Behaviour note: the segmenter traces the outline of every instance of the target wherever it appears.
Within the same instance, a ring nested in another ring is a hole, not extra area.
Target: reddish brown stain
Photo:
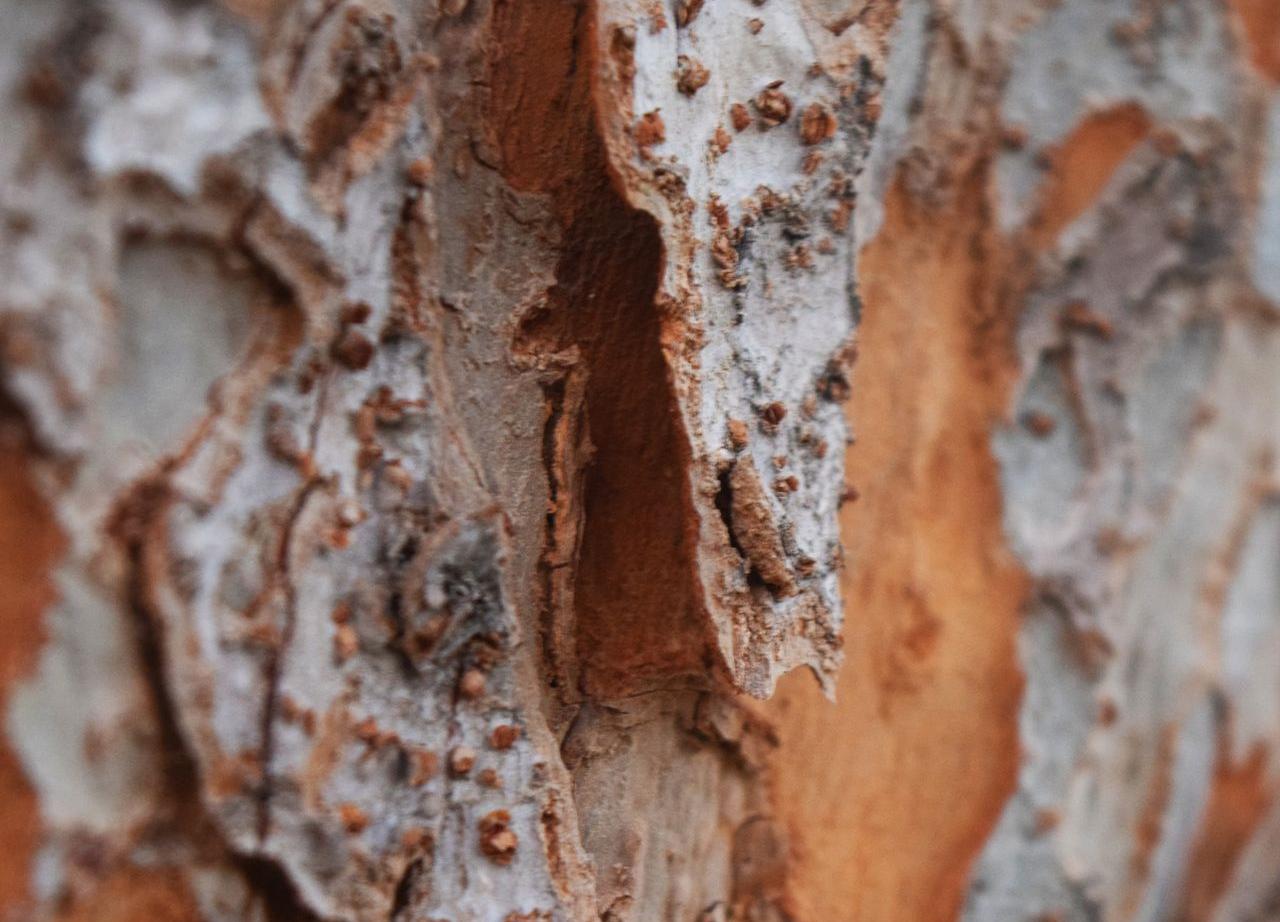
[[[1231,763],[1225,734],[1221,742],[1213,782],[1188,865],[1188,875],[1183,889],[1184,904],[1178,917],[1186,922],[1208,922],[1229,882],[1241,853],[1274,800],[1274,785],[1268,782],[1266,752],[1259,746],[1241,763]]]
[[[516,189],[549,193],[563,234],[554,287],[523,319],[519,336],[522,349],[547,354],[577,349],[575,374],[585,374],[585,419],[592,450],[583,478],[583,521],[574,592],[576,646],[584,690],[601,695],[622,694],[662,677],[704,673],[710,644],[693,580],[691,503],[686,485],[689,449],[680,426],[662,347],[662,322],[654,303],[663,259],[657,227],[649,216],[630,207],[617,191],[595,117],[595,26],[587,5],[559,0],[538,4],[501,0],[494,8],[491,34],[495,43],[490,120],[507,179]],[[552,404],[563,397],[563,387],[547,389]],[[555,405],[548,416],[553,419],[570,407]]]
[[[169,869],[146,869],[127,868],[112,873],[97,884],[88,895],[75,901],[56,917],[61,922],[138,922],[143,919],[158,922],[200,922],[204,918],[197,907],[185,876],[180,871]]]
[[[1229,0],[1229,4],[1239,23],[1250,63],[1262,74],[1274,82],[1280,82],[1280,3],[1275,0]]]
[[[898,185],[887,195],[885,225],[860,256],[860,283],[864,307],[848,415],[858,438],[847,459],[847,475],[862,497],[843,508],[841,525],[849,563],[844,585],[846,662],[839,677],[837,705],[828,704],[803,674],[785,678],[770,708],[782,739],[773,777],[774,806],[797,848],[788,891],[797,922],[837,919],[864,922],[952,919],[961,905],[969,869],[1015,785],[1019,755],[1016,721],[1023,684],[1014,647],[1027,580],[1004,549],[997,467],[990,450],[990,428],[1003,412],[1015,373],[1009,319],[998,302],[1006,259],[989,232],[983,193],[986,172],[978,170],[950,206],[931,211]]]
[[[31,672],[44,639],[42,615],[56,597],[49,575],[62,549],[63,541],[52,515],[33,482],[26,452],[8,445],[0,449],[0,669],[0,716],[7,714],[7,694]],[[31,897],[29,886],[32,858],[40,843],[41,823],[37,799],[5,734],[0,731],[0,844],[5,856],[0,862],[0,915],[18,911]]]
[[[1116,169],[1132,151],[1151,131],[1151,123],[1145,111],[1137,104],[1126,104],[1091,114],[1080,121],[1073,132],[1057,147],[1048,154],[1048,177],[1041,191],[1038,213],[1032,228],[1033,244],[1040,249],[1050,246],[1061,232],[1077,218],[1097,199]]]

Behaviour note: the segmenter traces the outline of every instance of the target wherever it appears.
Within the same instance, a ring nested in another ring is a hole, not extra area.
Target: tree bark
[[[1069,920],[1217,922],[1280,918],[1280,489],[1280,6],[1271,0],[133,0],[3,0],[0,174],[0,498],[1,906],[5,919],[518,920]]]

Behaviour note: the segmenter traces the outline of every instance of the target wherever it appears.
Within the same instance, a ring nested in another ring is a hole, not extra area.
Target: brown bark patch
[[[1074,130],[1058,147],[1048,154],[1049,174],[1041,193],[1037,218],[1032,231],[1033,242],[1038,249],[1049,248],[1063,230],[1088,209],[1105,187],[1115,170],[1151,130],[1150,119],[1142,108],[1135,104],[1126,104],[1091,114],[1080,121]]]
[[[574,73],[578,58],[580,4],[559,0],[534,5],[501,0],[494,5],[491,33],[495,44],[489,76],[491,88],[490,126],[496,137],[504,179],[517,189],[550,193],[567,192],[564,187],[574,181],[574,168],[588,159],[587,144],[594,144],[587,105],[586,75]],[[573,202],[563,203],[572,210]]]
[[[492,121],[503,156],[504,175],[514,188],[549,194],[563,234],[554,287],[522,320],[517,339],[523,352],[574,357],[572,374],[585,375],[585,410],[551,405],[548,420],[558,421],[561,411],[584,412],[591,449],[582,484],[583,517],[573,594],[579,684],[588,694],[621,695],[669,676],[704,674],[711,647],[691,562],[694,519],[686,482],[689,456],[661,346],[662,324],[655,302],[663,257],[657,227],[650,216],[627,205],[616,188],[596,120],[594,23],[581,4],[554,2],[531,4],[506,0],[495,5],[492,35],[501,49],[492,72]],[[555,470],[548,472],[553,494],[574,479]],[[563,385],[546,388],[550,403],[563,398]],[[548,544],[558,543],[554,531],[571,523],[550,522]]]
[[[1242,31],[1250,63],[1271,81],[1280,82],[1280,3],[1275,0],[1230,0],[1230,6],[1236,16]]]
[[[1240,764],[1231,763],[1225,734],[1219,749],[1218,761],[1209,797],[1188,865],[1188,873],[1183,892],[1185,902],[1178,917],[1186,922],[1205,922],[1210,919],[1230,880],[1240,854],[1269,810],[1275,791],[1268,782],[1266,752],[1259,746]]]
[[[42,615],[56,597],[49,576],[64,543],[52,514],[33,482],[25,451],[6,445],[0,451],[0,551],[0,715],[6,715],[8,693],[31,672],[44,640]],[[16,912],[30,900],[31,863],[41,838],[41,819],[36,796],[6,735],[0,732],[0,845],[5,857],[0,863],[0,911]]]
[[[130,868],[113,873],[98,884],[88,896],[77,900],[65,911],[58,916],[59,922],[137,922],[141,920],[162,920],[166,922],[200,922],[204,918],[197,906],[183,872],[170,869],[155,869],[143,870]]]
[[[860,255],[860,282],[864,305],[849,417],[858,440],[848,454],[847,475],[863,497],[842,510],[842,532],[850,564],[843,589],[847,611],[844,666],[839,676],[837,704],[826,703],[813,683],[797,673],[783,680],[771,707],[781,738],[773,784],[774,810],[786,821],[796,857],[790,880],[790,901],[797,920],[930,920],[955,918],[963,896],[968,870],[1015,785],[1019,754],[1016,721],[1023,686],[1014,644],[1027,580],[1004,549],[997,466],[990,449],[990,429],[1002,414],[1015,373],[1009,319],[998,300],[1008,259],[990,237],[983,193],[986,171],[977,170],[949,205],[930,211],[897,184],[887,197],[884,227]]]

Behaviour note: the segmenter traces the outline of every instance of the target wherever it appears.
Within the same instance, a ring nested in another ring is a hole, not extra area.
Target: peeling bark
[[[1280,67],[1274,2],[819,0],[10,0],[3,11],[0,342],[0,574],[7,631],[0,643],[0,798],[6,818],[0,904],[12,919],[650,920],[987,919],[1248,920],[1274,916],[1280,828],[1273,749],[1280,736]]]

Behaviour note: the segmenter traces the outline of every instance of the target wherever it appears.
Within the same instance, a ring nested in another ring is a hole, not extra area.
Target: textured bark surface
[[[10,919],[655,920],[1262,920],[1280,918],[1280,480],[1280,7],[1272,0],[368,0],[2,0],[0,191],[0,705],[0,909]]]

